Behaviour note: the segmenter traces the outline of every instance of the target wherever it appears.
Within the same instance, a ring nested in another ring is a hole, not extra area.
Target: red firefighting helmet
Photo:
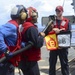
[[[36,9],[32,7],[28,7],[27,9],[28,13],[28,17],[26,21],[29,21],[33,20],[34,17],[38,17],[38,14]]]

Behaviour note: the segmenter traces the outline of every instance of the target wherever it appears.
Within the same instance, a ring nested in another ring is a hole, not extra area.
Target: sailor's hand
[[[45,33],[41,32],[39,34],[44,37],[45,37]]]
[[[13,53],[8,50],[5,52],[5,56],[8,58],[6,59],[10,59],[13,55]]]
[[[54,30],[56,34],[60,33],[60,29],[58,28],[53,28],[53,32]]]
[[[60,31],[64,31],[65,29],[66,28],[62,28],[61,30],[60,28]]]

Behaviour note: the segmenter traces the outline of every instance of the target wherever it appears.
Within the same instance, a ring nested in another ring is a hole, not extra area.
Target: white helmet
[[[26,19],[27,17],[27,12],[26,8],[22,5],[16,5],[11,11],[11,18],[14,19],[21,18],[22,19]],[[21,13],[22,9],[24,11],[25,12]]]

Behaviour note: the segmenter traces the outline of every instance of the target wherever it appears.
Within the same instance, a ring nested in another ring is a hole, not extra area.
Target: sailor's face
[[[62,15],[63,11],[56,10],[56,15],[59,17]]]
[[[32,18],[35,24],[36,22],[37,24],[38,15],[38,14],[39,13],[35,12],[33,13],[32,14]]]

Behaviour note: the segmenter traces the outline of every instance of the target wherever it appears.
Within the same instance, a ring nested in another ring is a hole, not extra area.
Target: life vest
[[[10,46],[6,45],[8,46],[8,50],[11,52],[15,52],[17,50],[21,48],[21,33],[20,35],[19,30],[17,33],[18,37],[17,38],[17,42],[15,46]],[[20,59],[20,55],[17,55],[15,56],[8,61],[11,62],[14,66],[18,66],[18,62],[22,59]],[[16,26],[18,30],[18,24],[15,22],[17,21],[11,20],[8,22]],[[4,57],[4,53],[3,55],[2,53],[1,58]],[[7,45],[6,41],[5,42]]]
[[[50,31],[48,35],[45,37],[46,45],[47,49],[50,50],[57,50],[59,48],[58,43],[57,35],[56,35],[55,31]],[[69,20],[65,18],[64,17],[60,24],[59,26],[57,20],[54,22],[54,28],[59,28],[60,29],[65,28],[65,31],[67,31],[68,27]]]
[[[60,27],[57,22],[56,20],[54,23],[54,28],[59,28],[60,29],[65,28],[65,32],[68,28],[68,26],[69,20],[67,18],[63,18],[60,24]]]
[[[23,52],[21,56],[22,57],[21,60],[28,61],[37,61],[41,59],[41,53],[39,48],[35,48],[33,45],[33,47]],[[30,22],[25,22],[23,25],[22,38],[22,39],[24,42],[28,42],[25,37],[24,35],[29,28],[31,27],[35,27],[36,29],[35,25]],[[31,39],[30,38],[30,40],[31,40]]]

